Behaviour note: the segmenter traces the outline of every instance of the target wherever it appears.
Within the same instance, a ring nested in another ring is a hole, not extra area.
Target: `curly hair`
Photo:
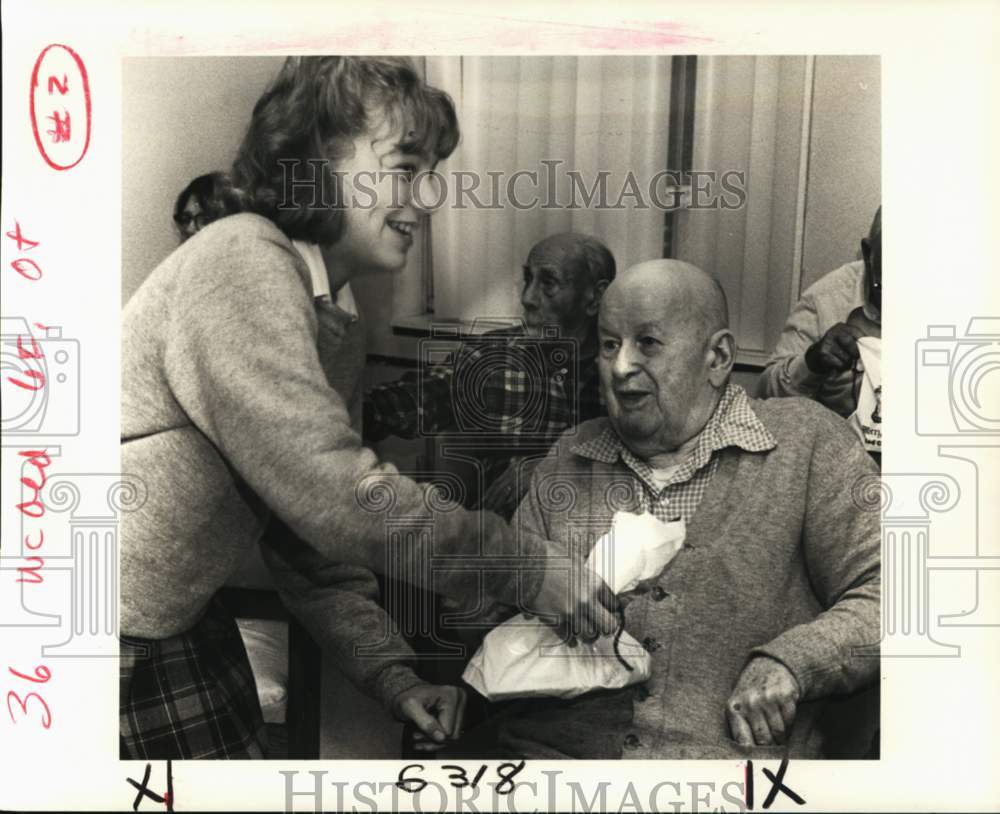
[[[423,82],[408,59],[397,57],[324,57],[289,57],[272,84],[255,104],[252,118],[233,165],[232,176],[247,209],[270,219],[291,238],[330,244],[340,239],[343,229],[343,210],[332,206],[289,206],[285,163],[330,160],[335,165],[350,154],[353,140],[387,121],[405,135],[401,150],[444,159],[452,153],[459,142],[459,128],[454,105],[448,94]],[[316,182],[339,184],[341,179],[327,172]],[[341,200],[341,190],[337,189],[333,200]]]
[[[189,236],[185,229],[192,216],[184,211],[192,197],[200,210],[198,215],[193,217],[196,227],[195,231],[220,218],[241,211],[243,207],[238,194],[234,189],[227,174],[216,171],[196,177],[181,191],[176,200],[173,212],[173,219],[182,242]]]

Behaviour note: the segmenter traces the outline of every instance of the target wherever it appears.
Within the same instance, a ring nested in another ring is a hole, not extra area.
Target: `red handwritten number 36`
[[[69,170],[79,164],[88,150],[91,136],[91,100],[88,76],[84,63],[74,50],[62,44],[51,44],[40,53],[32,72],[29,92],[31,121],[35,142],[43,158],[52,169],[59,171]]]
[[[8,712],[14,724],[18,722],[14,715],[14,710],[12,706],[12,700],[16,700],[23,714],[27,717],[29,703],[33,698],[37,701],[42,710],[40,722],[44,729],[49,729],[51,725],[51,712],[45,700],[36,692],[30,692],[22,698],[18,693],[12,690],[8,692],[6,698]],[[19,678],[36,683],[46,683],[51,677],[51,671],[43,665],[35,668],[35,676],[30,676],[8,667],[9,672]]]

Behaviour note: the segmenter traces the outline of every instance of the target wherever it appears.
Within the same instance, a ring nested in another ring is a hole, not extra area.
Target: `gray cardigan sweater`
[[[664,572],[626,605],[626,629],[652,653],[652,675],[633,707],[630,724],[617,733],[617,743],[626,758],[713,759],[781,756],[783,747],[742,748],[730,736],[724,706],[743,667],[754,654],[768,655],[784,663],[798,680],[803,696],[788,744],[792,757],[817,757],[830,750],[823,719],[832,697],[871,685],[878,674],[880,587],[880,522],[877,506],[863,506],[851,493],[858,481],[877,469],[840,417],[813,402],[798,398],[751,401],[752,409],[777,442],[774,449],[757,453],[726,447],[706,493],[688,525],[685,545]],[[641,511],[637,481],[620,459],[613,464],[586,457],[575,450],[604,431],[608,419],[598,419],[579,426],[574,436],[564,436],[536,471],[529,492],[513,521],[522,533],[551,540],[551,553],[584,557],[610,525],[615,510]]]
[[[272,511],[321,557],[382,572],[390,568],[398,577],[477,604],[479,585],[473,574],[491,557],[484,584],[490,596],[514,602],[519,582],[523,597],[533,597],[540,583],[539,571],[518,575],[516,562],[538,550],[538,541],[516,539],[498,516],[465,511],[407,478],[363,447],[350,413],[360,397],[359,378],[364,362],[360,325],[335,306],[313,301],[308,269],[287,238],[270,220],[244,213],[215,222],[177,249],[150,275],[124,309],[122,333],[122,471],[142,478],[149,497],[137,511],[124,515],[121,530],[121,633],[158,640],[190,629],[212,597],[257,542]],[[431,534],[390,537],[387,519],[405,517],[414,528],[432,527]]]

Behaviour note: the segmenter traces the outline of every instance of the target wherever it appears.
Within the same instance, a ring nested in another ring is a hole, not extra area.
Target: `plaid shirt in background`
[[[393,434],[408,439],[453,431],[482,443],[480,448],[486,471],[486,486],[490,486],[521,452],[538,454],[568,428],[606,413],[600,397],[596,355],[574,361],[571,340],[530,338],[519,328],[491,331],[479,339],[466,341],[455,354],[454,363],[436,366],[423,373],[408,373],[397,382],[374,387],[366,394],[363,413],[364,440],[375,443]]]
[[[620,459],[642,485],[642,508],[665,523],[681,518],[690,522],[718,466],[718,452],[729,446],[737,446],[747,451],[754,452],[772,449],[777,443],[752,410],[746,392],[737,385],[729,384],[714,412],[702,431],[695,449],[664,483],[659,484],[649,464],[633,455],[610,426],[599,436],[586,443],[572,447],[572,453],[612,465]]]

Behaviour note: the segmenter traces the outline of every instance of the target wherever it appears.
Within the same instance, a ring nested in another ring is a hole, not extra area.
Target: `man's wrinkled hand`
[[[414,748],[421,751],[434,751],[447,745],[448,741],[457,739],[461,733],[466,704],[466,693],[462,688],[448,685],[419,684],[399,693],[392,702],[392,711],[395,717],[404,722],[412,723],[416,728],[413,739]]]
[[[864,335],[862,330],[856,326],[843,323],[836,323],[825,334],[806,351],[804,356],[806,365],[812,373],[824,376],[850,369],[859,357],[857,340]]]
[[[796,678],[780,661],[764,656],[759,656],[752,659],[743,670],[726,705],[727,718],[734,739],[744,746],[784,744],[794,722],[800,689]]]
[[[540,590],[533,602],[535,613],[523,613],[528,619],[536,613],[549,615],[543,620],[556,628],[562,639],[571,646],[575,646],[578,640],[591,642],[604,635],[612,635],[617,628],[617,622],[612,612],[616,600],[610,589],[596,573],[585,567],[570,571],[565,565],[545,571]]]

